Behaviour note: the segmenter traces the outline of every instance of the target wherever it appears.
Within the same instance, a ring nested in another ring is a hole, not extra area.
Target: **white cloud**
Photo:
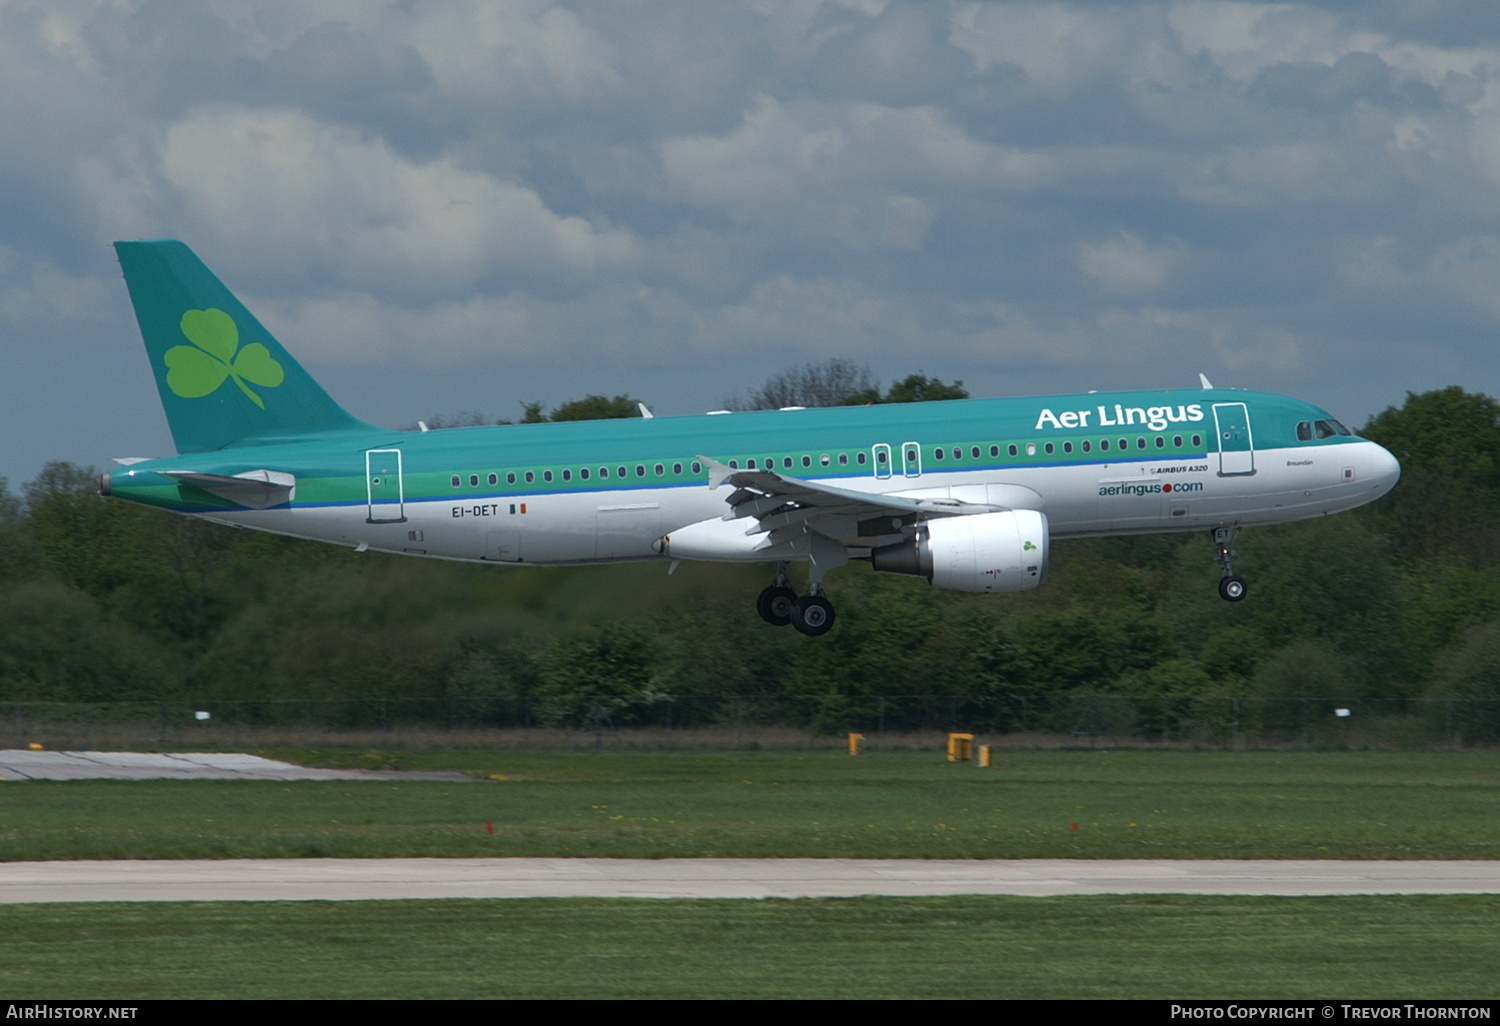
[[[668,180],[694,202],[719,207],[740,222],[751,222],[779,215],[789,207],[858,205],[887,211],[906,221],[920,204],[924,210],[940,202],[945,189],[975,189],[988,193],[1026,191],[1040,186],[1056,168],[1056,162],[1045,156],[977,141],[931,108],[893,109],[869,103],[785,105],[761,95],[736,129],[726,135],[668,139],[662,145],[662,162]],[[886,221],[878,216],[868,219],[876,237],[887,233]],[[805,230],[817,231],[821,221],[802,222]],[[921,188],[926,195],[910,195],[912,188]]]
[[[1175,264],[1185,256],[1180,245],[1150,245],[1133,233],[1122,233],[1114,238],[1082,245],[1079,256],[1079,264],[1084,273],[1094,280],[1106,295],[1121,297],[1143,297],[1159,292],[1169,284]]]
[[[287,280],[329,282],[390,296],[431,298],[471,292],[485,278],[497,275],[528,279],[605,273],[635,260],[635,245],[628,232],[550,211],[535,190],[461,168],[449,158],[418,164],[349,129],[320,124],[297,112],[226,108],[201,111],[166,130],[159,157],[164,186],[154,202],[161,207],[180,202],[184,212],[175,218],[207,250],[230,252],[239,266],[253,265]]]

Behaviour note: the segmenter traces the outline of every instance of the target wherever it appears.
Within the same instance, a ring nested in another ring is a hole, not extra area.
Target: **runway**
[[[1159,893],[1231,895],[1466,894],[1500,893],[1500,861],[971,860],[462,858],[432,859],[320,859],[0,862],[0,902],[361,900],[390,899],[572,897],[697,898],[839,897],[865,895],[912,896],[987,894],[1038,896]],[[250,779],[273,780],[382,779],[473,781],[464,774],[310,769],[244,754],[204,753],[55,752],[0,750],[0,779]]]
[[[0,863],[0,902],[364,900],[386,899],[574,897],[653,898],[731,898],[966,895],[985,894],[1035,896],[1160,893],[1232,895],[1470,894],[1500,893],[1500,861],[961,860],[731,859],[604,859],[509,858],[503,859],[320,859],[133,861],[68,861]]]
[[[342,770],[309,768],[242,753],[162,753],[25,750],[0,750],[0,781],[109,779],[126,780],[168,779],[219,780],[434,780],[448,782],[473,782],[476,778],[462,773],[383,770]]]

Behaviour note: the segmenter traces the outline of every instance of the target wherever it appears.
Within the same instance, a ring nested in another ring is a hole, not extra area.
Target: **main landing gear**
[[[798,632],[811,636],[819,636],[828,632],[833,625],[835,617],[833,605],[822,592],[820,582],[814,581],[810,586],[809,593],[799,597],[789,585],[784,562],[777,564],[776,576],[772,585],[764,589],[757,598],[757,610],[762,619],[775,626],[792,625]]]
[[[1220,597],[1227,601],[1238,602],[1245,598],[1249,588],[1245,581],[1234,574],[1231,561],[1236,554],[1230,547],[1238,528],[1218,527],[1212,533],[1216,554],[1213,560],[1220,565],[1223,574],[1218,587]]]

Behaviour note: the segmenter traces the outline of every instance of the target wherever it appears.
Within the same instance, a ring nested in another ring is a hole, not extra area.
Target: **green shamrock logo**
[[[1038,548],[1032,541],[1026,540],[1023,545],[1023,551],[1032,551]]]
[[[255,343],[240,348],[238,328],[232,318],[221,309],[187,310],[180,322],[182,333],[193,345],[174,346],[166,352],[164,359],[169,370],[167,384],[173,393],[184,398],[198,398],[212,394],[230,377],[253,403],[264,410],[265,403],[246,382],[266,388],[278,387],[284,379],[284,370],[263,344]]]

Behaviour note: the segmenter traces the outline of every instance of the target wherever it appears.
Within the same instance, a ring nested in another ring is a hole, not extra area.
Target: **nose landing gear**
[[[1231,559],[1238,554],[1230,546],[1238,529],[1230,527],[1219,527],[1213,529],[1212,535],[1216,553],[1213,560],[1220,565],[1223,575],[1218,586],[1219,594],[1225,601],[1238,602],[1245,598],[1248,592],[1248,585],[1244,580],[1234,574]]]

